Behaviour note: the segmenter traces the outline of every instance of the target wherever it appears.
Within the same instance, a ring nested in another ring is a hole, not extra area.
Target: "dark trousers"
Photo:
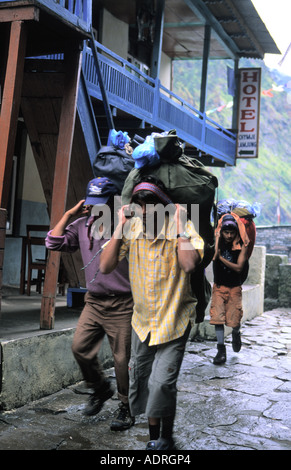
[[[128,403],[128,390],[129,386],[128,369],[128,363],[130,358],[131,338],[131,320],[133,308],[133,301],[131,295],[109,296],[97,296],[87,293],[85,297],[85,306],[79,319],[73,340],[72,349],[75,358],[79,365],[87,385],[97,391],[104,385],[105,377],[103,369],[98,356],[104,336],[107,335],[114,359],[114,364],[117,384],[117,388],[119,399],[124,403]]]
[[[164,418],[171,416],[175,416],[177,395],[177,389],[176,385],[184,354],[186,344],[191,328],[190,322],[183,336],[163,344],[155,346],[148,346],[149,336],[143,343],[133,329],[132,334],[132,346],[131,359],[129,364],[130,386],[130,398],[129,398],[131,413],[134,416],[145,413],[147,417]]]

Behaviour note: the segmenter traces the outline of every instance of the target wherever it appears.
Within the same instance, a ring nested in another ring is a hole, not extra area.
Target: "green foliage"
[[[259,159],[238,159],[235,167],[215,168],[209,168],[219,178],[219,199],[230,198],[245,200],[251,203],[258,202],[262,204],[262,210],[260,215],[255,221],[257,225],[275,225],[277,221],[276,211],[279,191],[280,192],[281,224],[291,224],[291,202],[290,193],[291,171],[290,159],[291,137],[290,127],[291,111],[291,77],[286,77],[275,70],[271,70],[266,67],[263,61],[249,60],[241,60],[240,67],[262,67],[262,91],[272,89],[273,84],[277,85],[289,83],[289,89],[285,88],[283,92],[273,91],[273,97],[261,95]],[[173,68],[173,91],[199,110],[200,104],[201,61],[175,61]],[[232,97],[228,94],[227,85],[227,65],[233,69],[233,61],[217,61],[213,60],[209,62],[206,111],[212,110],[232,102]],[[209,117],[226,128],[231,128],[232,114],[232,107],[226,107],[219,111],[212,112]]]

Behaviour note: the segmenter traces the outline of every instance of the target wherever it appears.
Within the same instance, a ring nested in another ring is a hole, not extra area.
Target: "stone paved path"
[[[195,342],[188,342],[186,351],[178,383],[178,402],[175,429],[175,440],[180,451],[211,450],[291,450],[291,309],[281,309],[267,312],[242,325],[242,335],[243,345],[240,353],[233,353],[229,338],[227,342],[227,363],[221,367],[213,365],[212,360],[216,352],[216,343],[211,341]],[[143,416],[138,418],[134,427],[124,432],[118,433],[110,431],[110,422],[118,404],[115,396],[107,402],[98,416],[87,418],[82,414],[88,396],[84,394],[85,390],[82,383],[67,388],[55,394],[28,404],[22,408],[0,413],[0,450],[144,450],[148,437],[147,421]],[[114,383],[113,369],[106,371]]]

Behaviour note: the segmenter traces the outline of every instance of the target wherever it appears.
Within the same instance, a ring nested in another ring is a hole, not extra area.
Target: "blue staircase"
[[[148,127],[148,135],[154,130],[167,131],[171,129],[176,129],[178,137],[189,146],[199,150],[224,164],[233,165],[235,161],[236,136],[228,130],[220,126],[204,114],[200,112],[173,93],[162,86],[158,79],[154,80],[142,72],[130,63],[95,41],[96,53],[101,75],[96,72],[96,56],[94,59],[94,49],[85,44],[83,49],[82,76],[78,102],[78,110],[82,121],[82,125],[85,130],[92,128],[93,119],[91,113],[93,108],[92,103],[103,103],[104,119],[111,108],[117,108],[126,114],[123,127],[115,129],[130,132],[130,128],[126,127],[129,117],[137,122],[141,128],[145,122]],[[93,148],[100,145],[100,139],[93,143],[87,142]],[[107,135],[111,126],[107,115],[107,126],[105,134]],[[88,107],[88,118],[83,111]],[[88,100],[87,95],[91,97],[91,106]],[[88,131],[88,137],[94,135]],[[84,96],[85,87],[88,93]]]

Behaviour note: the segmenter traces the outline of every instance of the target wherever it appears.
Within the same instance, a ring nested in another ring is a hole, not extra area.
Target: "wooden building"
[[[53,227],[65,210],[83,197],[87,182],[92,176],[92,165],[97,152],[106,142],[110,128],[128,132],[132,138],[134,134],[147,135],[152,132],[176,129],[179,137],[185,144],[187,154],[194,156],[206,165],[235,165],[237,136],[236,119],[238,96],[234,95],[233,118],[231,129],[225,129],[207,116],[205,108],[207,88],[208,59],[233,59],[234,78],[237,82],[240,58],[263,58],[265,53],[280,53],[250,0],[0,0],[0,275],[0,283],[19,284],[21,249],[21,242],[28,224],[47,224]],[[176,59],[202,59],[201,88],[199,109],[194,108],[171,90],[171,76],[172,62]],[[46,329],[54,328],[54,311],[60,261],[60,253],[53,252],[48,256],[42,299],[40,327]],[[62,255],[62,263],[72,286],[81,284],[77,258]]]

